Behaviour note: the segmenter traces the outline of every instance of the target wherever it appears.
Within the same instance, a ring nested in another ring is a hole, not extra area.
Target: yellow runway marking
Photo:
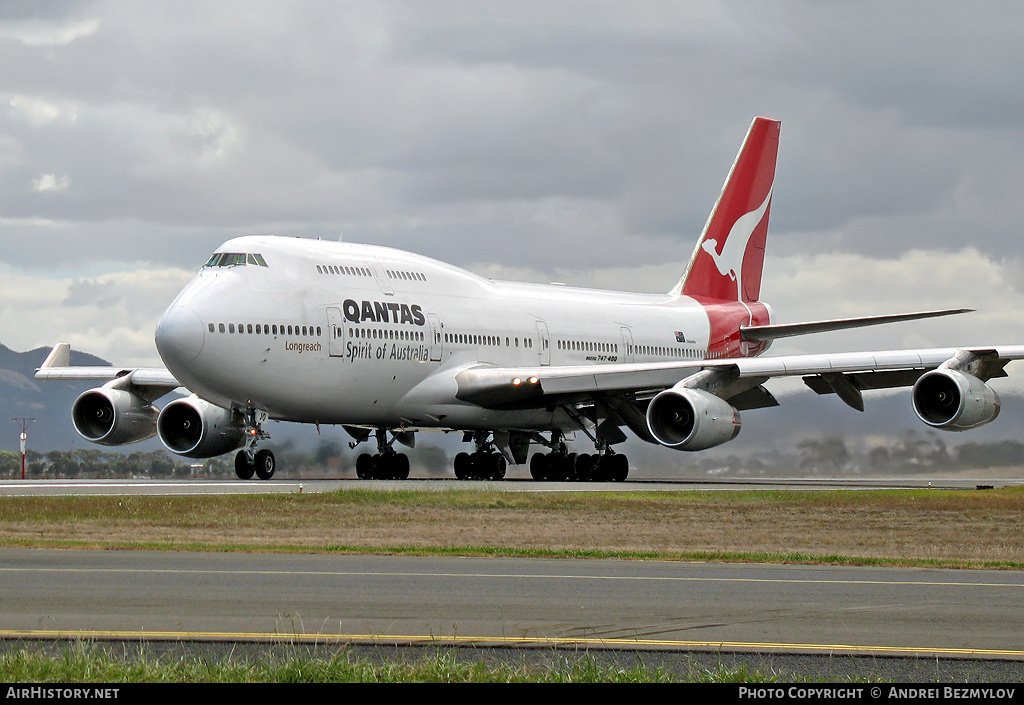
[[[913,656],[931,656],[1024,659],[1024,650],[1014,650],[833,644],[637,639],[592,639],[584,638],[434,635],[343,634],[260,632],[189,632],[155,631],[57,630],[0,630],[0,640],[31,639],[47,640],[140,641],[177,641],[293,643],[328,645],[335,644],[429,646],[460,646],[464,645],[521,647],[631,649],[711,650],[720,651],[739,650],[844,654],[883,654]]]

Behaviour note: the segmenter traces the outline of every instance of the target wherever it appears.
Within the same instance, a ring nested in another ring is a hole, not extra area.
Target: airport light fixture
[[[20,426],[21,432],[19,438],[20,442],[21,464],[21,479],[25,480],[26,456],[27,430],[28,425],[36,419],[32,418],[16,418],[12,420]]]

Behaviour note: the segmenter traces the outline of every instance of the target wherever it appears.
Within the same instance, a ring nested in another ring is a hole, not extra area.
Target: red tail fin
[[[772,192],[777,158],[780,122],[759,117],[754,119],[683,276],[671,293],[720,300],[757,301],[759,296]]]

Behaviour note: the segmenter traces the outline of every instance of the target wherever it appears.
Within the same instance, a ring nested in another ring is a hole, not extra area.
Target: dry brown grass
[[[314,495],[153,498],[0,498],[0,545],[99,547],[200,548],[243,550],[321,550],[486,552],[493,551],[575,555],[637,555],[670,558],[716,558],[759,560],[882,562],[952,566],[995,565],[1024,569],[1024,489],[1011,488],[987,491],[681,492],[676,493],[518,494],[483,491],[460,492],[350,491]]]

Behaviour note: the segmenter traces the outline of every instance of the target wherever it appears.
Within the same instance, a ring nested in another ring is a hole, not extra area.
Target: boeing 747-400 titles
[[[156,326],[155,342],[165,368],[68,367],[69,345],[57,344],[35,377],[39,379],[86,379],[106,382],[78,397],[71,412],[75,428],[86,440],[105,445],[127,444],[157,435],[170,451],[194,459],[234,452],[238,477],[272,477],[276,458],[265,445],[267,420],[341,425],[359,442],[376,443],[376,452],[358,455],[356,469],[360,478],[399,479],[409,475],[409,459],[395,444],[413,445],[417,431],[460,431],[473,450],[457,454],[453,469],[458,478],[503,478],[508,463],[529,464],[533,478],[624,480],[629,468],[625,455],[614,450],[630,434],[673,450],[698,451],[729,442],[740,432],[740,411],[778,405],[765,385],[774,377],[799,375],[818,394],[834,393],[852,407],[863,411],[863,390],[912,386],[912,405],[919,419],[933,428],[958,431],[989,423],[999,414],[999,397],[985,382],[1003,375],[1006,362],[1024,357],[1024,346],[983,347],[760,357],[775,338],[959,313],[959,309],[788,324],[772,324],[771,309],[759,298],[781,123],[756,117],[680,280],[667,294],[657,295],[495,281],[423,256],[378,246],[274,236],[239,237],[221,246],[171,304]],[[572,453],[565,440],[582,437],[595,452]],[[157,408],[160,398],[183,388],[183,395]]]

